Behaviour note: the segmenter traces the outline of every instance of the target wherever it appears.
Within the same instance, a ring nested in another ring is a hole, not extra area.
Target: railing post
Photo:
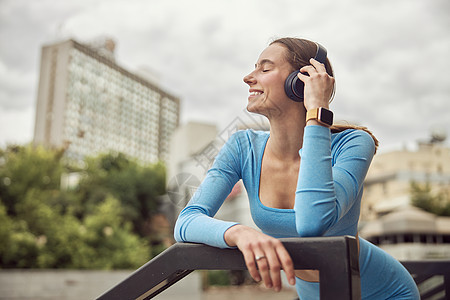
[[[294,262],[295,269],[318,269],[320,272],[320,299],[353,299],[351,300],[361,299],[360,275],[359,270],[359,258],[356,239],[349,236],[334,238],[303,238],[301,243],[295,243],[294,241],[299,239],[292,239],[292,243],[285,243],[285,246],[290,254]],[[283,241],[289,241],[290,239],[286,239]]]

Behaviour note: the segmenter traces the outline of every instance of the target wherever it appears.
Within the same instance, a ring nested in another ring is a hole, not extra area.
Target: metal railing
[[[431,299],[450,299],[450,260],[423,260],[419,261],[400,261],[412,275],[419,289],[422,300]]]
[[[221,249],[200,244],[184,243],[179,243],[172,246],[137,270],[124,280],[98,298],[99,300],[128,299],[150,299],[157,295],[195,270],[247,270],[241,251],[237,249]],[[280,239],[293,259],[294,269],[315,269],[320,271],[320,299],[331,299],[335,300],[344,299],[356,300],[361,298],[359,268],[358,254],[356,238],[348,236],[338,237],[298,238]]]

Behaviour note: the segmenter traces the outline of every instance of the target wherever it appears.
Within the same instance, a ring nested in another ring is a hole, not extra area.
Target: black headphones
[[[286,93],[291,100],[298,102],[303,102],[304,98],[304,82],[299,79],[297,74],[301,71],[297,70],[288,75],[286,80],[284,88]],[[317,43],[317,50],[314,59],[325,65],[327,57],[327,51],[324,47]],[[306,75],[306,73],[301,73]]]

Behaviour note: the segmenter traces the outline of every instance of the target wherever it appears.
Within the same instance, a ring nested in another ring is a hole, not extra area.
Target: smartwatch
[[[333,123],[333,115],[332,111],[322,107],[320,107],[307,111],[306,118],[306,123],[310,120],[316,120],[320,123],[327,126],[331,126]]]

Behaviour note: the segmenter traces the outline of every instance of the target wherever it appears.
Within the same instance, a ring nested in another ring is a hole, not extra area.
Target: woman
[[[261,54],[252,73],[244,77],[244,82],[249,85],[248,111],[266,116],[270,123],[270,133],[250,130],[236,132],[221,150],[203,182],[187,206],[180,214],[175,227],[175,239],[180,242],[197,242],[223,248],[236,246],[242,252],[250,274],[257,281],[263,280],[266,286],[277,291],[281,289],[280,269],[283,269],[290,284],[295,285],[300,299],[319,299],[318,272],[311,270],[294,270],[291,258],[278,238],[295,237],[352,235],[356,237],[363,183],[378,142],[369,132],[361,128],[330,126],[329,122],[317,118],[317,109],[328,111],[330,99],[334,91],[333,73],[328,58],[323,65],[314,59],[318,48],[317,44],[307,40],[291,38],[284,38],[273,41]],[[392,257],[363,239],[359,238],[361,289],[363,299],[419,299],[417,288],[408,272]],[[240,224],[218,220],[213,217],[235,184],[241,178],[249,196],[251,213],[255,223],[263,232],[258,231]],[[304,102],[292,101],[287,95],[284,88],[286,77],[295,70],[300,70],[298,77],[304,84]]]

